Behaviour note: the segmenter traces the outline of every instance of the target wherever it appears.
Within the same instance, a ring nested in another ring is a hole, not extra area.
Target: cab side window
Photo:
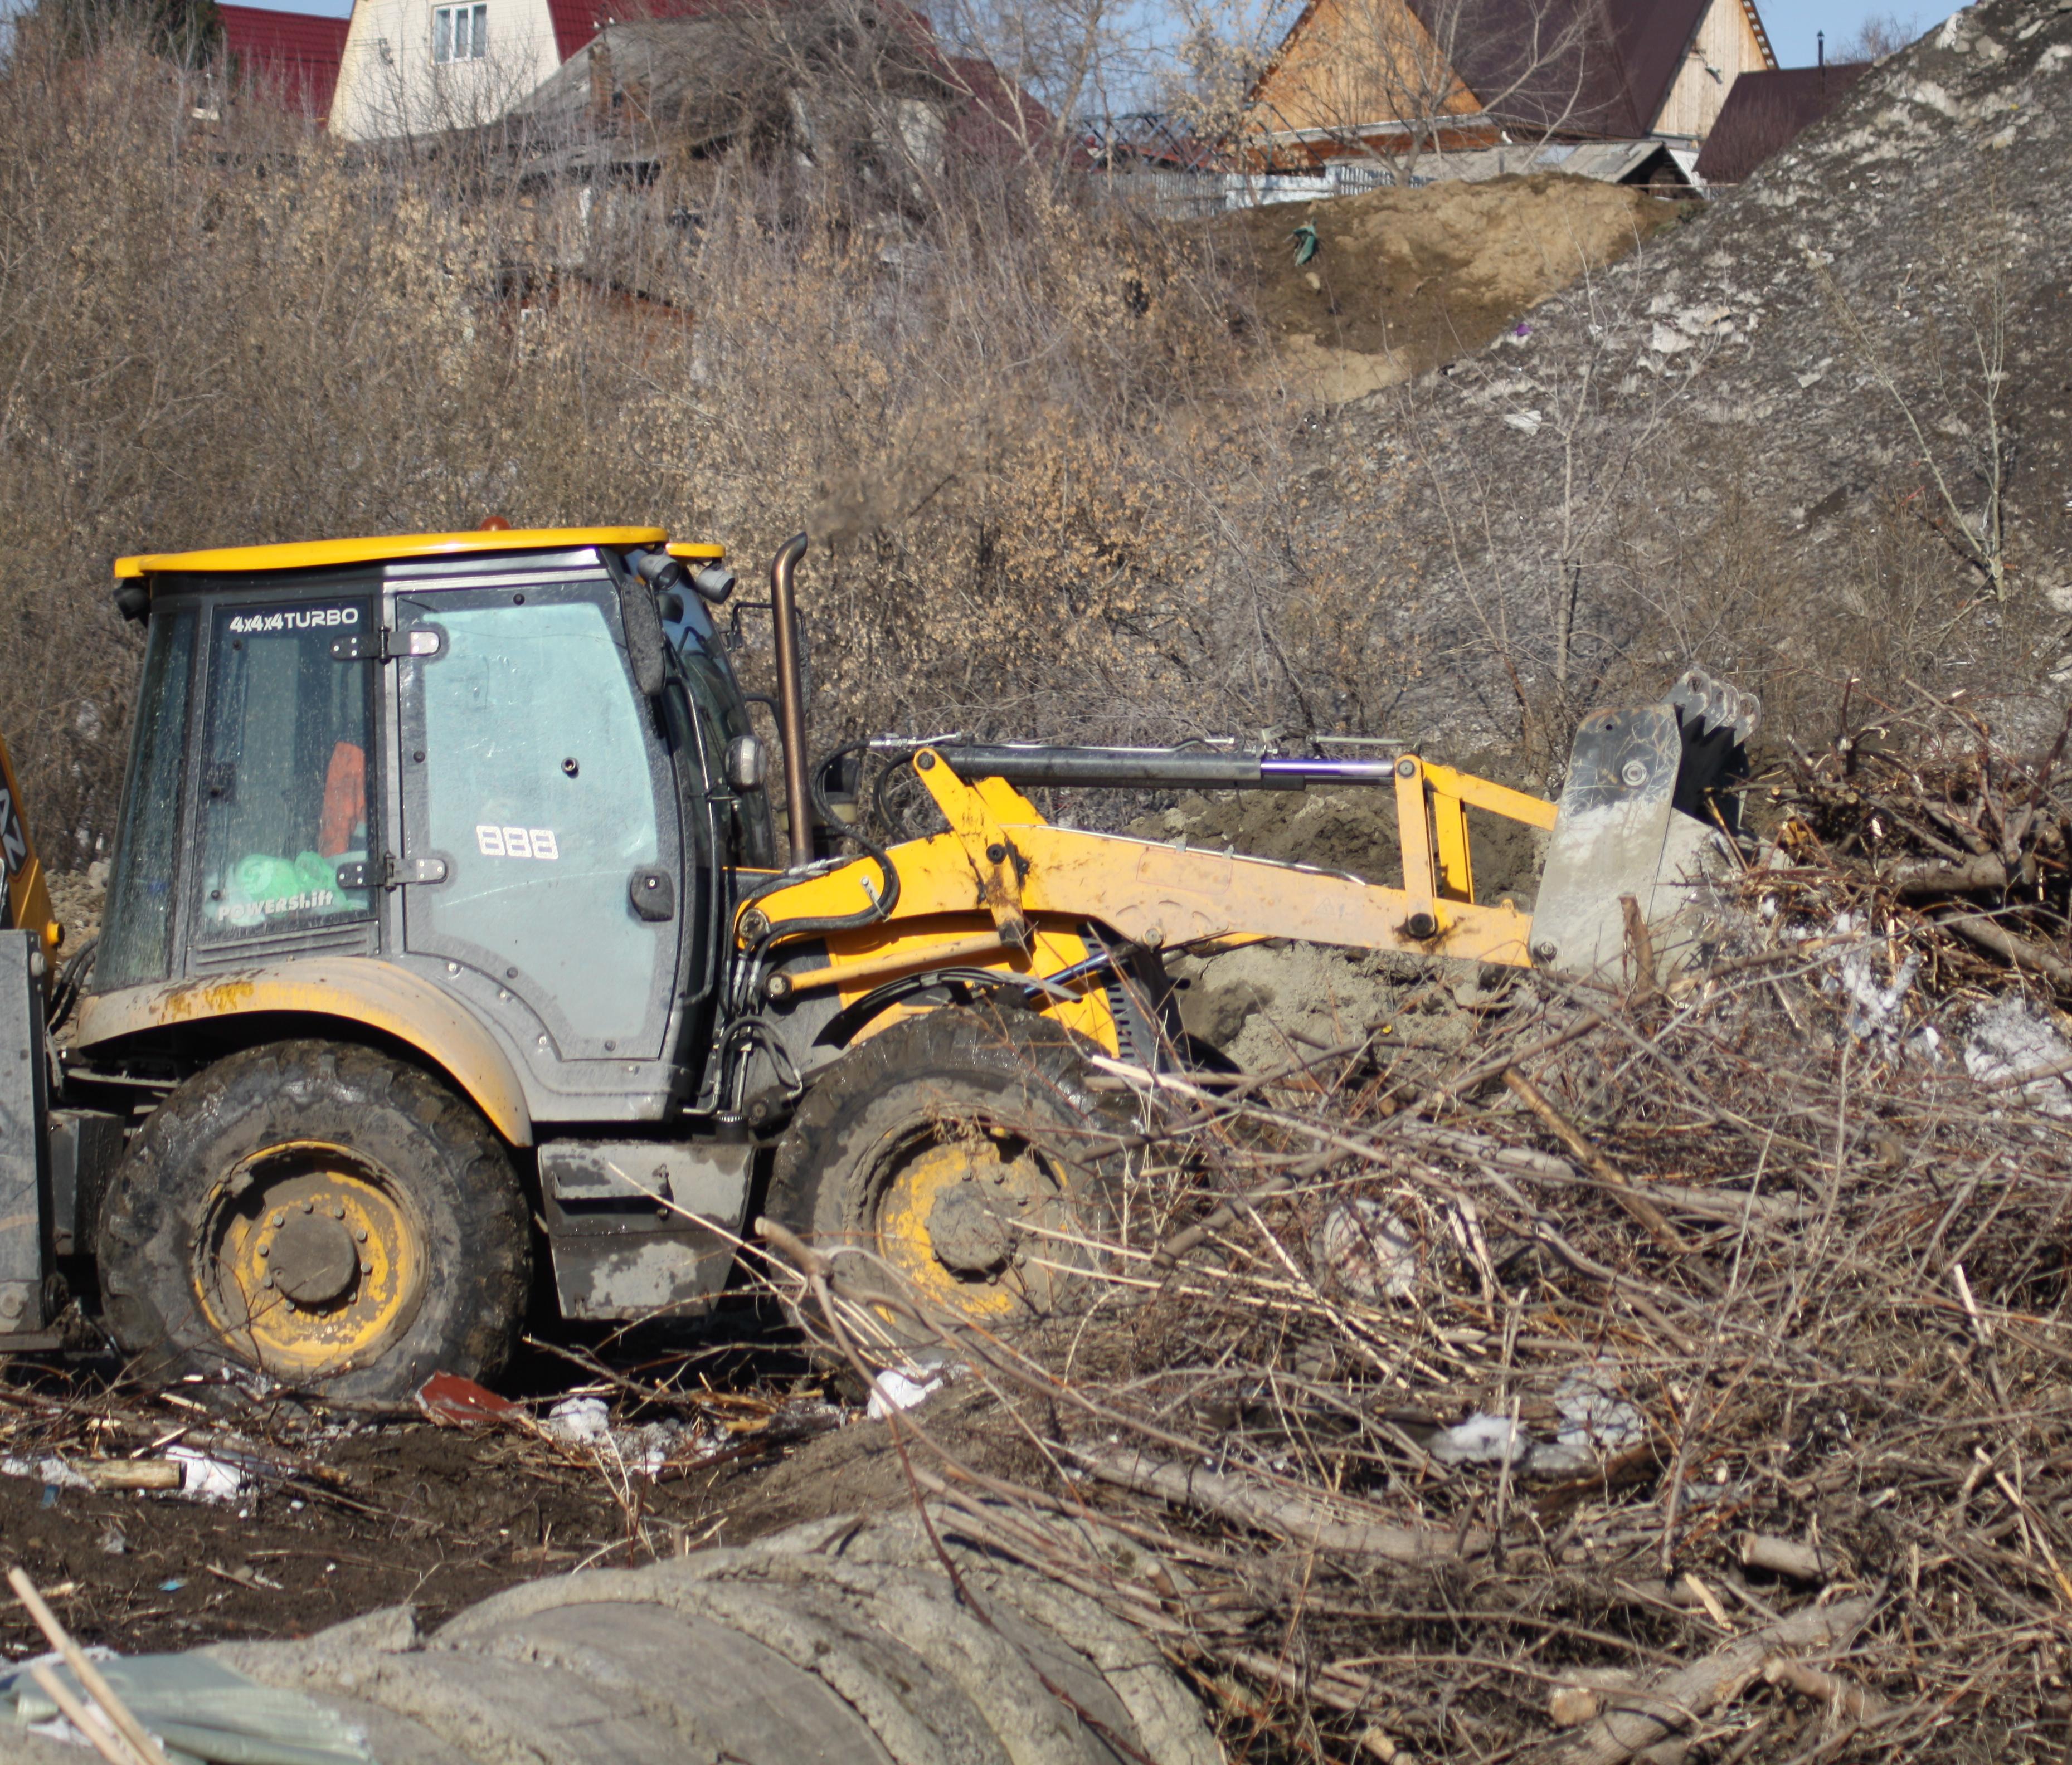
[[[218,606],[211,625],[210,691],[199,804],[201,860],[197,938],[208,944],[370,915],[371,891],[340,886],[339,868],[367,862],[370,848],[368,831],[372,667],[335,657],[334,642],[368,630],[373,614],[366,600]]]

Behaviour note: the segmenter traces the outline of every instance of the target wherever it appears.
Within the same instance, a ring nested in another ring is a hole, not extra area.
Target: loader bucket
[[[1722,790],[1747,775],[1745,745],[1760,714],[1760,700],[1694,670],[1682,676],[1662,704],[1591,712],[1577,729],[1533,916],[1532,954],[1536,964],[1587,977],[1618,977],[1627,957],[1626,897],[1631,897],[1647,926],[1658,973],[1688,959],[1695,946],[1694,895],[1724,864],[1738,821],[1738,800]]]

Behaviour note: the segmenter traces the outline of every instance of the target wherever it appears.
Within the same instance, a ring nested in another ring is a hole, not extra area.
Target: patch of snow
[[[2021,999],[2003,998],[1972,1014],[1963,1050],[1964,1067],[1972,1078],[1982,1083],[2014,1079],[2072,1061],[2072,1045],[2045,1012]],[[2018,1087],[2023,1099],[2054,1118],[2072,1117],[2072,1075],[2040,1079]]]

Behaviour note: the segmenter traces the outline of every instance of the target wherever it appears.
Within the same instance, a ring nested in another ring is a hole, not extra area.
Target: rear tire
[[[426,1377],[442,1370],[483,1381],[501,1369],[516,1344],[531,1283],[528,1207],[506,1151],[481,1114],[433,1076],[358,1046],[309,1041],[273,1044],[229,1057],[179,1086],[158,1109],[116,1175],[104,1210],[98,1254],[107,1320],[117,1342],[160,1379],[243,1365],[335,1400],[374,1404],[408,1402]]]
[[[946,1008],[892,1025],[819,1074],[777,1151],[767,1213],[826,1253],[851,1246],[874,1253],[924,1299],[990,1330],[1033,1324],[1084,1303],[1097,1257],[1083,1242],[1111,1217],[1107,1191],[1120,1123],[1087,1085],[1081,1043],[1060,1028],[1029,1014]],[[932,1341],[936,1333],[889,1309],[876,1308],[878,1325],[896,1342]],[[860,1258],[844,1258],[863,1285],[896,1288],[882,1269]]]

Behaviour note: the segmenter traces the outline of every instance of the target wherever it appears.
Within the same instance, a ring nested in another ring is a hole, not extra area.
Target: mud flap
[[[1696,937],[1694,896],[1725,857],[1721,834],[1677,807],[1691,792],[1686,749],[1703,752],[1708,773],[1717,774],[1716,728],[1682,716],[1674,702],[1636,708],[1593,712],[1584,720],[1575,741],[1533,917],[1531,953],[1536,964],[1586,977],[1618,979],[1626,957],[1625,897],[1632,897],[1651,931],[1658,977],[1688,955]]]

